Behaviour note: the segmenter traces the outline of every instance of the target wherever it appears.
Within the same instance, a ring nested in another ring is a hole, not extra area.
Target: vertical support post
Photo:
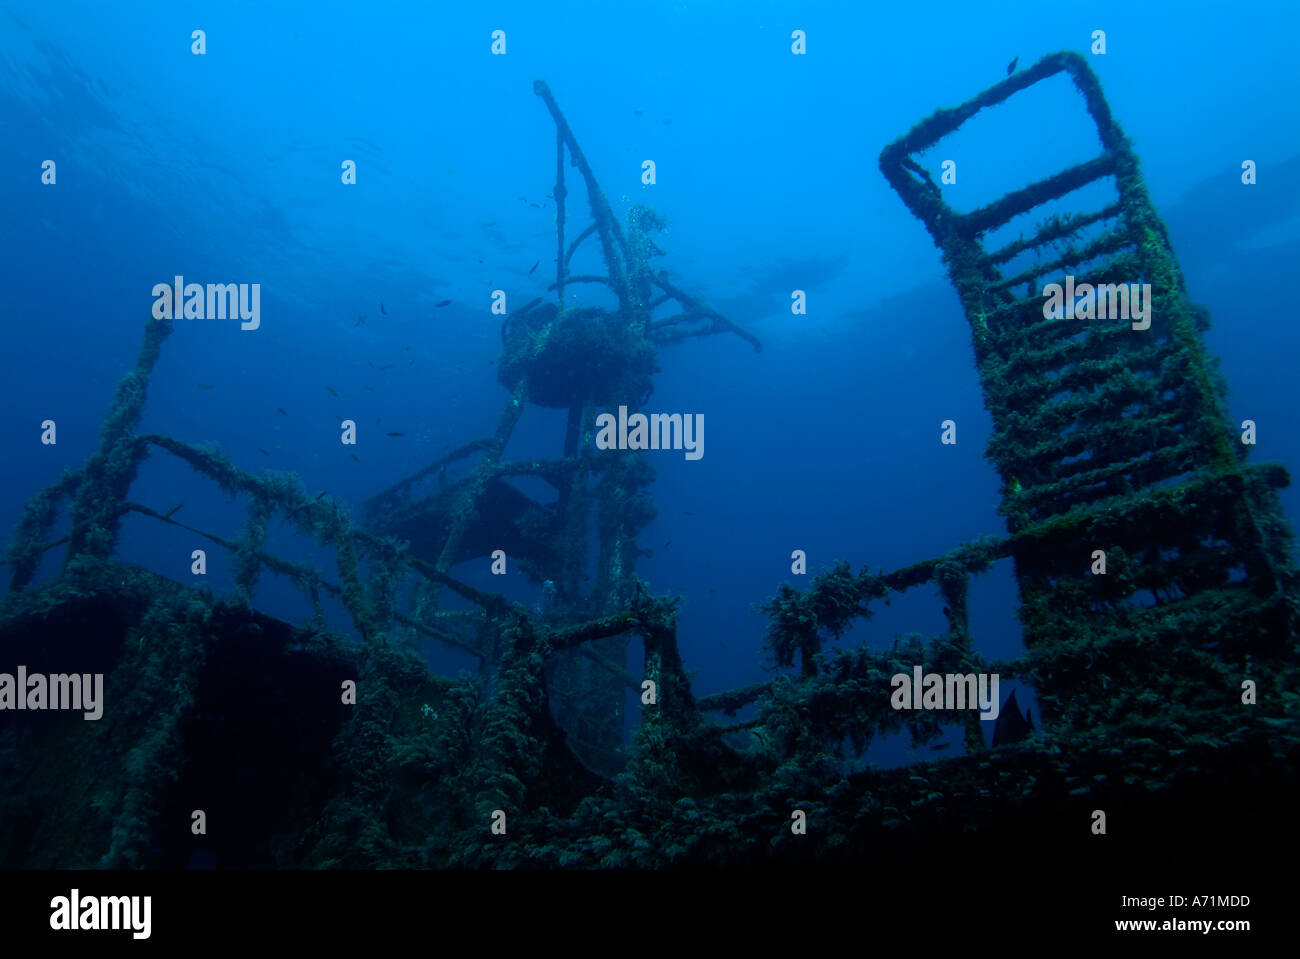
[[[136,442],[134,431],[141,417],[149,380],[163,341],[173,329],[172,320],[150,318],[146,325],[144,340],[134,369],[119,381],[113,405],[101,431],[99,449],[87,464],[72,508],[70,540],[65,565],[84,553],[88,558],[107,560],[114,549],[127,491],[134,480],[140,463],[147,455],[147,447]]]
[[[237,571],[235,576],[237,597],[245,604],[251,605],[254,593],[261,569],[260,553],[267,537],[267,527],[273,511],[273,505],[269,500],[255,496],[249,506],[247,523],[236,554]]]

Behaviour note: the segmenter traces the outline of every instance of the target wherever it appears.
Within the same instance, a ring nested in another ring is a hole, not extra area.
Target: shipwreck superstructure
[[[134,431],[171,322],[150,320],[137,366],[122,380],[95,456],[30,502],[7,557],[11,578],[0,627],[5,659],[108,676],[106,720],[0,721],[3,803],[0,861],[13,866],[186,866],[200,850],[227,866],[641,866],[857,859],[910,845],[1037,828],[1083,836],[1093,807],[1172,827],[1169,809],[1150,799],[1166,787],[1215,790],[1265,761],[1260,781],[1294,787],[1297,589],[1288,529],[1274,491],[1289,481],[1282,466],[1248,464],[1225,416],[1220,384],[1166,235],[1142,184],[1136,159],[1082,57],[1058,53],[916,127],[881,153],[881,170],[937,241],[966,313],[995,434],[988,453],[1003,479],[1008,533],[887,573],[832,566],[801,591],[784,585],[767,604],[772,663],[800,669],[754,686],[697,699],[677,645],[675,604],[636,577],[637,535],[653,515],[650,465],[634,451],[596,453],[589,439],[597,412],[647,401],[660,347],[700,334],[749,334],[651,266],[658,217],[640,206],[620,225],[546,84],[534,87],[556,123],[555,298],[533,302],[505,318],[499,377],[509,396],[493,434],[470,441],[373,497],[359,526],[340,502],[310,497],[293,475],[244,471],[216,450]],[[912,157],[982,110],[1063,71],[1084,99],[1104,150],[1099,157],[961,215]],[[1031,682],[1044,712],[1033,738],[989,749],[976,713],[967,712],[965,755],[885,771],[849,764],[877,736],[906,731],[922,743],[939,734],[940,719],[890,707],[890,677],[921,665],[937,673],[997,673]],[[222,598],[112,560],[119,522],[129,511],[184,529],[231,554],[235,594]],[[138,466],[151,453],[168,453],[249,505],[244,529],[223,537],[128,499]],[[1038,283],[1066,271],[1090,282],[1150,282],[1155,302],[1148,331],[1108,321],[1044,320]],[[1027,654],[991,663],[979,653],[966,611],[969,580],[1004,558],[1015,562]],[[896,593],[935,588],[950,623],[944,634],[831,652],[825,644]],[[252,609],[253,589],[267,572],[346,605],[360,643],[331,635],[320,614],[295,626]],[[548,616],[458,580],[453,567],[501,551],[556,599]],[[1103,208],[1052,217],[1027,239],[986,250],[987,232],[1100,178],[1113,178],[1118,199]],[[528,404],[568,411],[554,457],[513,461],[509,440]],[[267,521],[277,513],[336,554],[330,574],[266,551]],[[477,676],[435,677],[412,649],[421,635],[458,648],[481,664]],[[569,235],[567,161],[585,187],[592,223]],[[194,805],[233,824],[207,847],[184,828]],[[567,294],[577,284],[601,284],[614,305],[576,307]],[[59,576],[31,587],[42,554],[67,547]],[[636,735],[625,749],[622,710],[630,688],[642,705]],[[577,273],[575,255],[594,240],[603,271]],[[554,499],[528,495],[510,480],[526,476],[546,483]],[[60,508],[69,511],[70,535],[48,541]],[[632,636],[645,652],[639,670],[624,667]],[[1242,706],[1242,681],[1258,683],[1258,703]],[[471,466],[458,482],[442,479],[449,463]],[[806,815],[807,835],[790,831],[792,811]],[[240,704],[228,702],[231,678],[242,677]],[[345,682],[356,682],[356,704],[341,701]],[[99,624],[91,647],[81,626]]]

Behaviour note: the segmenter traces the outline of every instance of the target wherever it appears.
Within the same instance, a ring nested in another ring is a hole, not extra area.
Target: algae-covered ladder
[[[693,335],[740,330],[648,268],[654,214],[638,207],[623,234],[545,85],[536,86],[557,124],[557,300],[531,304],[506,318],[500,377],[511,394],[494,435],[470,442],[374,499],[367,530],[355,528],[343,503],[307,492],[295,475],[242,471],[214,449],[137,432],[149,377],[172,322],[149,320],[137,365],[121,381],[94,455],[30,501],[5,560],[13,572],[0,629],[44,630],[50,606],[72,592],[109,592],[142,636],[138,657],[215,648],[214,630],[157,628],[176,619],[175,602],[204,619],[220,606],[227,624],[248,621],[262,571],[289,578],[313,599],[313,619],[288,635],[294,645],[325,629],[321,593],[339,598],[364,641],[356,650],[361,698],[330,747],[344,782],[282,862],[298,864],[753,864],[755,854],[792,857],[910,854],[920,836],[953,837],[1039,812],[1038,825],[1109,776],[1112,803],[1216,762],[1241,717],[1240,680],[1260,679],[1263,726],[1236,756],[1247,764],[1288,720],[1280,691],[1294,689],[1296,581],[1275,490],[1289,480],[1280,466],[1246,467],[1171,250],[1139,178],[1136,161],[1082,58],[1058,53],[952,110],[940,111],[882,153],[883,172],[937,239],[974,332],[976,356],[995,430],[988,452],[1004,478],[1003,505],[1010,532],[889,573],[851,573],[845,562],[769,600],[767,646],[778,667],[801,659],[801,674],[695,699],[676,642],[674,601],[649,597],[634,577],[637,533],[651,517],[646,458],[594,448],[587,438],[596,409],[644,403],[657,347]],[[1100,131],[1103,155],[965,215],[955,212],[912,156],[980,112],[1063,70],[1071,75]],[[890,677],[922,664],[936,673],[1001,672],[1033,683],[1047,721],[1030,741],[987,751],[976,711],[965,712],[968,754],[901,770],[846,769],[827,758],[847,740],[856,757],[878,735],[910,729],[917,745],[937,738],[946,714],[893,709]],[[123,516],[133,512],[217,544],[231,556],[236,603],[221,603],[153,579],[128,589],[111,560]],[[248,518],[239,537],[222,537],[127,499],[140,466],[153,451],[174,455],[225,491],[249,497]],[[1021,586],[1027,656],[988,664],[974,647],[967,608],[970,577],[1011,557]],[[821,646],[880,601],[935,583],[951,628],[940,636],[820,655]],[[1154,294],[1149,330],[1110,320],[1046,319],[1037,285],[1065,275],[1087,283],[1151,282]],[[451,567],[503,547],[531,579],[553,578],[564,602],[557,615],[541,615],[453,577]],[[397,636],[425,635],[483,660],[494,689],[467,713],[444,708],[475,685],[430,677]],[[986,251],[984,234],[1103,178],[1114,178],[1117,200],[1097,210],[1051,219],[1027,239]],[[501,458],[527,403],[569,411],[560,455],[544,461]],[[268,521],[276,514],[336,554],[338,579],[266,552]],[[659,681],[628,763],[609,743],[622,726],[606,710],[645,677]],[[104,865],[147,863],[157,835],[147,816],[130,814],[104,853]],[[145,753],[161,769],[185,716],[181,707],[164,717],[165,734],[103,743],[114,757]],[[569,242],[565,234],[565,156],[584,175],[594,223]],[[203,657],[183,677],[161,670],[151,696],[195,704]],[[598,643],[641,636],[645,670],[633,678]],[[606,284],[617,308],[578,307],[566,296],[576,283]],[[599,235],[605,274],[576,274],[572,256],[588,236]],[[28,592],[45,552],[68,543],[67,560],[55,581]],[[135,810],[162,800],[167,776],[128,779]],[[360,821],[376,824],[379,839],[341,858],[335,841]],[[511,809],[511,843],[482,842],[491,810]],[[797,839],[789,828],[791,802],[817,805],[815,830]],[[557,499],[543,503],[505,481],[522,475],[551,484]],[[440,482],[443,466],[482,453],[467,480]],[[571,761],[570,750],[596,772],[628,772],[615,791]],[[59,508],[71,500],[69,534],[49,542]],[[590,538],[596,540],[595,583],[580,587]],[[755,715],[724,726],[708,718],[752,705]],[[1067,248],[1030,267],[1014,265],[1057,244]],[[433,756],[456,756],[454,777],[428,764]],[[430,742],[451,743],[465,731],[465,753],[430,749]],[[438,609],[445,587],[470,608]],[[399,595],[409,584],[415,608],[399,611]],[[656,307],[673,303],[681,312],[655,318]],[[551,706],[569,737],[557,736]],[[1076,249],[1074,234],[1096,232]],[[143,682],[133,665],[123,681]]]
[[[1010,527],[1031,674],[1049,720],[1086,725],[1164,709],[1173,698],[1191,707],[1210,686],[1221,690],[1229,665],[1290,652],[1296,604],[1295,573],[1289,557],[1290,533],[1275,495],[1290,479],[1280,465],[1244,465],[1246,450],[1226,418],[1221,381],[1201,342],[1206,313],[1191,304],[1167,235],[1139,174],[1137,155],[1113,118],[1090,66],[1076,53],[1056,53],[955,108],[939,110],[881,152],[881,171],[938,244],[972,329],[977,363],[994,429],[987,453],[1003,477],[1001,509]],[[1064,71],[1082,96],[1100,137],[1101,154],[966,213],[956,211],[914,155],[934,145],[980,112]],[[1149,326],[1124,318],[1049,318],[1042,284],[1067,282],[1100,290],[1097,307],[1116,306],[1110,284],[1150,284]],[[984,236],[1020,217],[1047,209],[1089,184],[1110,180],[1118,198],[1102,207],[1048,216],[1029,237],[987,250]]]

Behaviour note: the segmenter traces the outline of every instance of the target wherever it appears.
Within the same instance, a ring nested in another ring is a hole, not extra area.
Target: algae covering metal
[[[1189,301],[1182,274],[1139,172],[1137,157],[1111,114],[1094,73],[1077,53],[1052,54],[957,108],[939,111],[881,152],[881,171],[936,240],[971,326],[977,363],[995,430],[987,453],[1003,478],[1002,510],[1012,534],[1028,656],[1020,671],[1034,683],[1053,728],[1087,730],[1104,723],[1156,721],[1176,708],[1201,712],[1253,666],[1273,670],[1293,661],[1297,576],[1290,560],[1291,537],[1274,491],[1290,481],[1280,465],[1246,465],[1247,450],[1225,414],[1223,383],[1201,341],[1209,317]],[[914,157],[985,109],[1062,72],[1070,77],[1096,126],[1102,154],[964,214],[956,213]],[[1053,213],[1026,236],[990,251],[985,235],[1097,181],[1113,183],[1117,200],[1099,208]],[[1211,726],[1241,716],[1232,699],[1200,718]],[[1146,289],[1146,314],[1124,308],[1120,297],[1132,289]],[[1040,284],[1056,284],[1065,309],[1055,309]],[[1090,287],[1096,301],[1075,300]]]
[[[111,726],[47,727],[39,737],[0,729],[6,774],[24,787],[9,797],[0,824],[0,860],[11,866],[178,866],[191,860],[194,840],[177,827],[195,790],[239,821],[224,863],[245,866],[649,866],[879,859],[978,835],[1021,836],[1082,820],[1099,804],[1160,820],[1169,810],[1144,804],[1151,792],[1176,781],[1223,788],[1262,758],[1289,770],[1296,755],[1296,583],[1274,490],[1288,481],[1281,467],[1248,466],[1223,411],[1221,390],[1161,222],[1152,210],[1133,155],[1082,58],[1058,53],[953,110],[940,111],[883,151],[881,170],[936,239],[973,328],[976,358],[996,430],[988,453],[1003,476],[1008,533],[887,574],[836,565],[800,591],[784,585],[766,605],[771,664],[801,669],[763,684],[696,699],[676,642],[677,599],[657,596],[636,577],[637,535],[653,514],[650,467],[630,452],[591,455],[596,408],[645,403],[659,347],[699,334],[744,331],[649,267],[657,216],[636,207],[624,234],[549,89],[535,86],[556,124],[557,269],[554,302],[535,302],[505,318],[500,379],[511,395],[495,428],[373,498],[363,529],[329,496],[310,497],[294,475],[242,471],[217,450],[134,430],[171,321],[150,321],[138,364],[122,381],[95,455],[29,503],[8,555],[12,581],[0,621],[0,641],[14,649],[77,642],[79,617],[104,621],[96,661],[131,708]],[[974,212],[958,215],[912,156],[985,108],[1063,70],[1075,81],[1097,126],[1104,154]],[[891,676],[927,672],[1016,676],[1035,686],[1044,711],[1034,736],[988,749],[975,712],[967,712],[966,756],[887,771],[846,762],[879,736],[906,731],[920,744],[940,734],[940,719],[891,706]],[[188,530],[234,555],[236,594],[220,598],[111,561],[120,518],[131,511]],[[139,465],[150,452],[168,453],[251,506],[236,536],[204,532],[128,498]],[[987,662],[974,646],[966,606],[970,579],[1006,557],[1017,567],[1028,653],[1015,661]],[[880,602],[933,583],[950,623],[943,635],[900,639],[889,651],[822,649]],[[1150,283],[1150,325],[1046,317],[1037,281],[1078,269],[1080,283]],[[986,251],[984,234],[1099,177],[1114,177],[1119,200],[1105,208],[1047,220],[1029,239]],[[498,549],[556,596],[552,608],[535,611],[462,582],[452,568]],[[504,452],[528,403],[569,411],[556,457],[516,463]],[[289,578],[316,602],[316,616],[294,627],[250,607],[264,571]],[[335,553],[335,575],[266,552],[267,522],[277,513]],[[247,779],[216,776],[202,757],[241,741],[273,791],[250,802]],[[476,656],[478,676],[434,677],[412,649],[425,635]],[[248,690],[237,706],[219,694],[227,675],[302,676],[292,710],[277,698],[278,681]],[[570,240],[567,234],[565,160],[582,175],[593,222]],[[346,605],[361,643],[329,634],[318,599],[328,592]],[[602,283],[615,294],[616,309],[576,308],[566,293],[577,283]],[[619,748],[625,687],[639,694],[642,717],[630,752]],[[604,275],[572,273],[573,252],[593,235],[601,243]],[[29,589],[43,552],[67,544],[66,562],[54,581]],[[542,504],[508,483],[521,475],[546,481],[557,500]],[[1003,273],[1021,253],[1065,247],[1032,267]],[[639,673],[624,671],[625,644],[635,635],[645,650]],[[63,503],[71,502],[70,536],[46,542]],[[446,464],[477,456],[468,479],[445,483]],[[593,525],[597,550],[593,585],[583,586]],[[79,820],[62,795],[95,796]],[[1242,709],[1242,682],[1259,684],[1259,704]],[[1106,229],[1078,248],[1069,239],[1094,224]],[[356,698],[340,710],[338,690],[351,682]]]

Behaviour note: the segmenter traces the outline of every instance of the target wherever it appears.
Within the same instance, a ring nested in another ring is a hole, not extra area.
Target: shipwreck
[[[638,535],[654,514],[652,466],[637,450],[594,450],[599,410],[646,407],[660,351],[695,336],[731,335],[758,349],[759,340],[653,266],[660,219],[646,206],[618,222],[552,93],[540,80],[534,90],[555,122],[556,275],[550,293],[504,319],[498,377],[508,396],[495,428],[373,495],[358,522],[338,500],[310,496],[295,476],[241,468],[216,449],[137,430],[152,370],[162,357],[172,321],[148,319],[137,364],[122,379],[95,453],[29,502],[5,558],[9,584],[0,613],[2,662],[53,672],[105,674],[105,715],[0,713],[0,862],[9,867],[297,867],[662,866],[859,861],[982,838],[1086,845],[1091,811],[1104,807],[1115,827],[1158,840],[1197,820],[1207,802],[1239,823],[1280,818],[1298,758],[1297,584],[1289,529],[1275,492],[1290,481],[1283,466],[1249,463],[1224,411],[1224,385],[1201,339],[1209,316],[1193,304],[1131,148],[1082,56],[1052,54],[954,108],[939,110],[882,150],[880,171],[936,241],[971,328],[974,357],[996,431],[986,453],[1002,477],[1006,533],[885,573],[837,565],[769,599],[766,645],[778,674],[769,682],[707,696],[694,695],[676,639],[676,602],[637,577]],[[988,107],[1063,73],[1083,100],[1102,148],[1099,155],[964,214],[953,209],[915,156]],[[890,678],[920,666],[939,674],[997,674],[1033,685],[1042,711],[1033,735],[989,748],[976,713],[968,711],[965,754],[892,769],[847,769],[843,759],[884,734],[938,735],[933,713],[892,709]],[[232,557],[236,588],[225,596],[113,559],[119,524],[128,513],[180,528]],[[130,498],[137,471],[147,456],[174,456],[248,507],[242,530],[206,531]],[[969,581],[1005,558],[1015,564],[1026,653],[990,663],[977,650],[966,611]],[[1153,290],[1149,329],[1089,318],[1044,318],[1040,283],[1067,273],[1093,285],[1145,281]],[[949,628],[878,650],[826,646],[876,605],[908,590],[937,590]],[[555,599],[548,616],[458,580],[453,567],[500,550]],[[1113,203],[1048,218],[1036,232],[1001,247],[985,246],[991,231],[1100,180],[1114,185]],[[509,458],[511,435],[529,404],[567,412],[551,458]],[[254,608],[255,585],[266,575],[287,578],[315,602],[315,617],[285,623]],[[277,514],[335,555],[328,572],[269,553],[266,525]],[[480,664],[476,675],[435,676],[414,650],[422,636],[459,649]],[[319,613],[325,594],[345,604],[357,638],[335,635]],[[613,295],[612,309],[573,304],[577,284],[599,284]],[[599,251],[602,272],[579,274],[572,263],[585,244]],[[546,483],[554,498],[535,498],[510,481],[524,476]],[[62,549],[58,575],[35,582],[42,556]],[[629,689],[641,706],[634,737],[623,741]],[[590,218],[571,226],[571,190],[585,192]],[[196,837],[188,826],[196,808],[222,828]],[[633,637],[645,652],[639,669],[625,666]],[[1092,573],[1095,550],[1105,551],[1107,575]],[[50,541],[58,517],[68,517],[68,535]]]

